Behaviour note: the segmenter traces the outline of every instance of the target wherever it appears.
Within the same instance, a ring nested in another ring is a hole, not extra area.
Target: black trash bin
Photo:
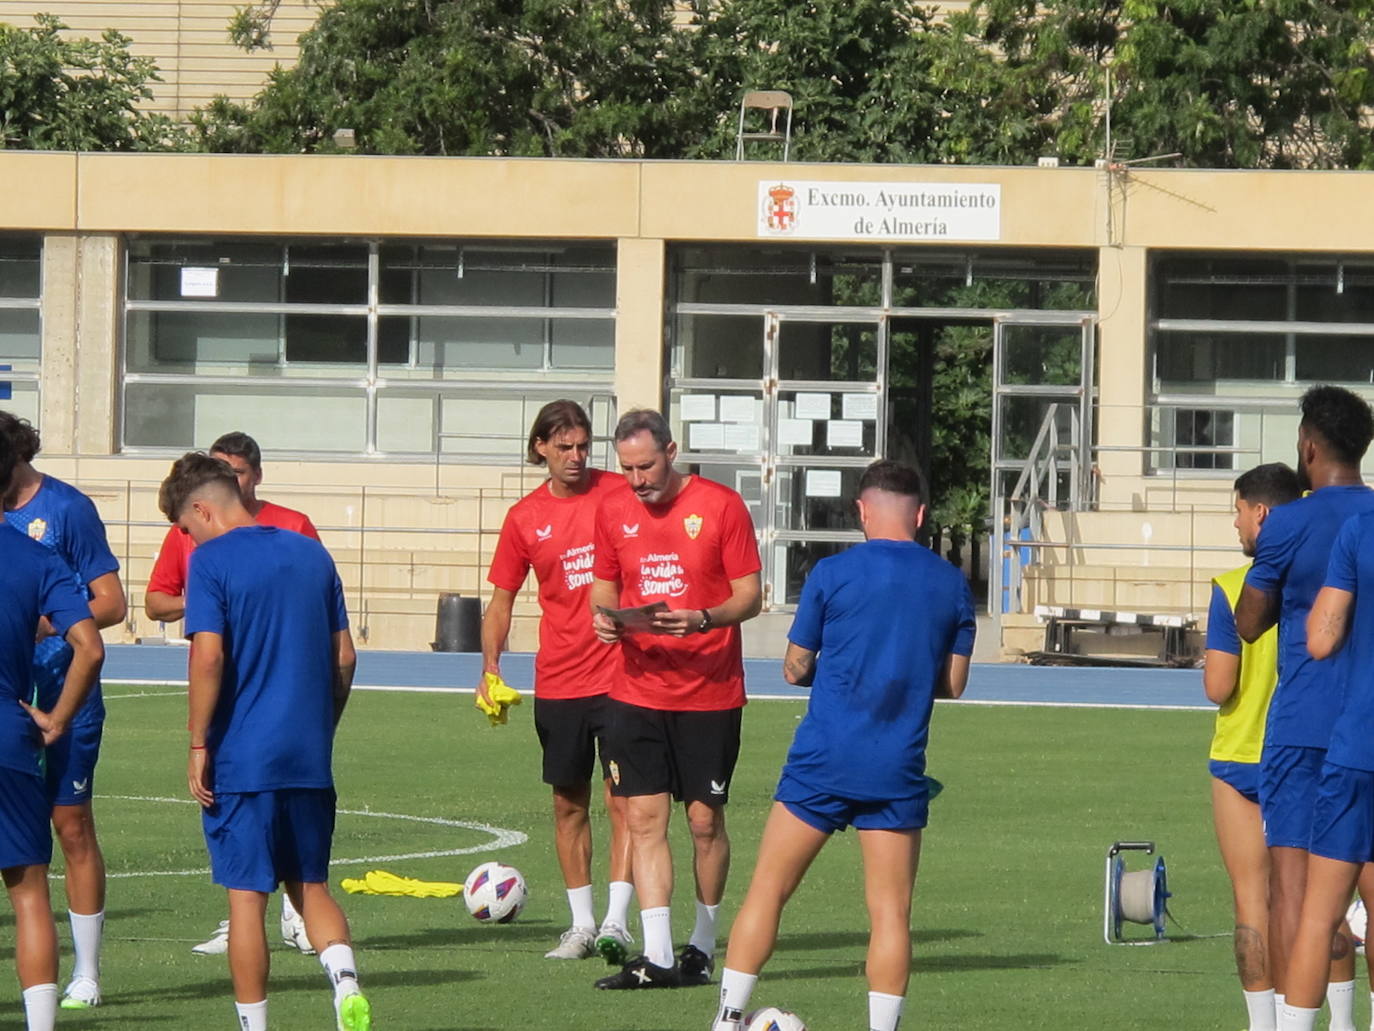
[[[456,593],[441,593],[437,605],[435,639],[432,643],[432,649],[437,652],[481,652],[481,603],[479,598],[465,597]]]

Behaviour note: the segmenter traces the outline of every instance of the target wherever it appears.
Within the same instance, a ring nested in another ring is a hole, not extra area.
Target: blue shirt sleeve
[[[1274,508],[1262,527],[1256,545],[1254,560],[1245,579],[1246,584],[1269,594],[1279,591],[1285,582],[1298,545],[1298,530],[1302,523],[1300,517],[1290,517],[1297,504]]]
[[[821,562],[815,567],[804,583],[801,597],[788,638],[791,643],[813,652],[820,652],[825,611],[823,581],[825,563]]]
[[[1236,626],[1233,610],[1222,588],[1218,584],[1213,584],[1209,610],[1205,646],[1206,650],[1216,650],[1235,655],[1241,655],[1241,643]]]
[[[49,551],[42,572],[40,609],[52,625],[59,637],[63,637],[79,621],[92,618],[89,606],[86,599],[73,582],[70,571],[55,553]]]
[[[951,653],[963,656],[971,656],[974,645],[976,630],[976,618],[972,595],[967,582],[963,582],[959,603],[959,610]]]
[[[1357,558],[1363,521],[1363,516],[1354,516],[1346,521],[1342,526],[1333,545],[1328,564],[1324,585],[1353,593],[1357,590],[1358,570]]]
[[[83,585],[88,585],[99,577],[119,570],[119,564],[108,545],[106,530],[92,502],[84,494],[76,493],[65,514],[66,530],[63,536],[64,548],[68,553],[64,556],[80,578]]]
[[[343,588],[341,580],[335,569],[333,580],[330,607],[330,632],[335,633],[348,629],[349,625]]]
[[[224,591],[223,579],[219,576],[214,556],[207,553],[203,546],[192,551],[188,569],[185,596],[185,610],[184,633],[187,639],[200,632],[208,632],[224,635],[227,623],[227,598]]]

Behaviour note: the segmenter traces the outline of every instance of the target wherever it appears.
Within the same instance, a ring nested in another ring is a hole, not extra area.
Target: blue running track
[[[1203,694],[1200,670],[1039,667],[1014,664],[975,664],[964,700],[984,704],[1114,707],[1180,708],[1214,710]],[[355,685],[360,688],[429,691],[472,691],[481,673],[480,655],[469,653],[433,653],[361,650]],[[109,645],[102,679],[108,683],[153,684],[186,683],[187,650],[184,646]],[[780,660],[746,660],[747,690],[752,697],[805,698],[805,690],[784,683]],[[523,690],[533,683],[533,655],[510,653],[502,657],[503,677],[514,686]]]

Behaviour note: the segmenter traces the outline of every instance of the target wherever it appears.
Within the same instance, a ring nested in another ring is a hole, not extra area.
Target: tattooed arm
[[[814,677],[815,669],[816,652],[801,647],[789,641],[786,649],[783,666],[784,679],[790,684],[801,686],[810,686]]]
[[[1320,591],[1309,613],[1307,624],[1307,646],[1309,654],[1316,659],[1325,659],[1339,650],[1346,636],[1349,616],[1354,599],[1352,592],[1326,585]]]

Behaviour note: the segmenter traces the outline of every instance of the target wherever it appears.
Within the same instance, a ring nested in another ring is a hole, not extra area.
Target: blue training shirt
[[[1240,655],[1242,651],[1242,643],[1236,626],[1234,612],[1224,591],[1219,585],[1214,583],[1212,589],[1205,643],[1205,649],[1219,651],[1234,655]]]
[[[971,655],[976,625],[972,597],[962,572],[917,542],[870,540],[819,562],[806,580],[789,637],[795,645],[819,653],[807,712],[799,726],[787,758],[786,773],[814,790],[858,801],[913,797],[919,792],[925,767],[925,750],[936,685],[949,654]]]
[[[1326,757],[1328,762],[1353,769],[1374,770],[1374,738],[1370,732],[1374,715],[1374,669],[1369,665],[1374,657],[1374,577],[1374,512],[1349,519],[1339,532],[1331,554],[1325,585],[1354,593],[1353,609],[1347,620],[1347,636],[1337,657],[1342,659],[1343,689],[1338,716],[1334,724]]]
[[[1325,579],[1332,546],[1343,523],[1351,516],[1374,510],[1374,491],[1362,485],[1327,486],[1271,511],[1260,532],[1254,560],[1245,584],[1280,597],[1278,683],[1269,709],[1265,745],[1327,748],[1339,704],[1339,657],[1321,664],[1311,658],[1306,649],[1306,618]]]
[[[32,695],[34,638],[40,617],[46,615],[61,639],[73,625],[91,616],[85,596],[78,591],[67,567],[52,551],[24,537],[8,526],[0,526],[0,596],[5,600],[0,606],[0,767],[38,775],[41,768],[42,742],[37,726],[19,703]]]
[[[88,585],[99,577],[119,570],[119,564],[108,545],[105,528],[91,500],[84,494],[65,482],[45,474],[34,496],[22,507],[4,512],[6,520],[18,531],[55,552],[66,566],[77,588],[89,602],[91,596]],[[55,636],[38,643],[34,649],[35,681],[38,707],[48,711],[57,701],[72,657],[72,650],[61,636]],[[82,709],[73,720],[73,726],[102,723],[105,715],[100,685],[97,680]]]
[[[318,541],[273,526],[239,527],[196,547],[190,557],[186,593],[185,634],[212,632],[224,638],[224,665],[220,693],[207,738],[216,792],[239,793],[296,788],[328,788],[333,786],[331,762],[334,721],[334,634],[348,627],[342,586],[331,557]]]

